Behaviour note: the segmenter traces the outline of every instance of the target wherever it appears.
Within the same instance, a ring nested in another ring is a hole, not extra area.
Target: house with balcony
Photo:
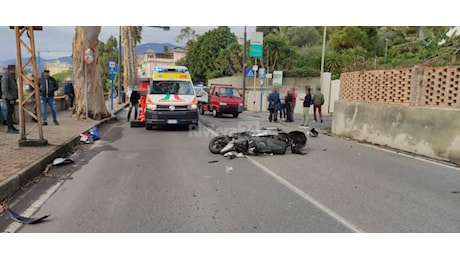
[[[169,65],[174,64],[178,61],[185,57],[186,51],[181,48],[175,48],[175,49],[161,53],[157,53],[150,49],[144,52],[144,54],[137,56],[137,67],[138,65],[137,72],[139,78],[149,78],[153,76],[153,72],[156,67]]]

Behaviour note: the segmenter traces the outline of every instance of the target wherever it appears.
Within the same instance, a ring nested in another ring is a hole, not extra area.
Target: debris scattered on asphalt
[[[210,160],[212,161],[208,161],[208,163],[215,163],[219,161],[220,160]]]
[[[12,219],[20,223],[27,224],[35,224],[40,222],[50,216],[51,215],[46,215],[39,218],[33,218],[21,216],[14,211],[10,208],[7,208],[6,210],[9,214]]]
[[[68,164],[73,162],[73,160],[69,158],[56,158],[55,160],[54,158],[52,165],[54,166],[59,165]]]
[[[53,164],[48,164],[45,168],[45,170],[43,172],[43,176],[48,177],[54,176],[50,173],[51,168],[52,170]]]
[[[319,134],[313,127],[308,133],[310,137],[318,137],[318,133]]]
[[[86,132],[82,134],[80,134],[80,141],[85,143],[88,144],[92,143],[96,140],[99,140],[100,138],[98,134],[98,130],[97,126],[95,126],[91,128],[91,129]]]
[[[225,172],[228,174],[231,174],[233,170],[233,167],[231,166],[226,166]]]
[[[8,209],[8,204],[9,198],[8,198],[4,199],[4,200],[0,202],[0,214],[3,214],[5,211],[7,207]]]
[[[231,151],[226,153],[225,152],[224,157],[231,159],[232,159],[236,158],[237,154],[237,152],[233,151]]]

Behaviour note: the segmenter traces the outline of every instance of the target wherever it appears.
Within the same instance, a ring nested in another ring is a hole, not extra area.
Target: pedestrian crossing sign
[[[254,72],[252,68],[246,68],[246,77],[249,78],[254,78]]]

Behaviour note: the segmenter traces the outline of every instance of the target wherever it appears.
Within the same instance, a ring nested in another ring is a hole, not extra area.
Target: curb
[[[35,178],[41,175],[46,166],[52,162],[55,158],[64,156],[74,147],[79,143],[80,139],[80,134],[76,134],[75,136],[68,139],[61,145],[57,146],[53,151],[49,152],[42,157],[34,163],[31,164],[25,168],[21,169],[20,171],[6,179],[0,182],[0,201],[5,199],[20,189],[20,188],[28,183]],[[129,105],[124,105],[118,109],[113,112],[111,117],[101,120],[91,127],[86,130],[89,130],[94,126],[98,126],[108,121],[113,119],[113,115],[115,115]]]

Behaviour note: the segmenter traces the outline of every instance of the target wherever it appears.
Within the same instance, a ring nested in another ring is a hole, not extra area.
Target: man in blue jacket
[[[54,96],[54,92],[58,90],[58,84],[56,80],[49,75],[49,70],[45,69],[43,73],[43,77],[39,79],[39,83],[40,99],[42,114],[43,125],[47,125],[47,104],[49,104],[52,114],[53,118],[53,122],[55,125],[59,125],[57,118],[57,114],[55,101]]]
[[[274,91],[269,94],[267,98],[268,102],[269,117],[269,121],[272,122],[272,120],[277,123],[277,119],[278,111],[280,108],[280,101],[279,92],[275,89]]]

